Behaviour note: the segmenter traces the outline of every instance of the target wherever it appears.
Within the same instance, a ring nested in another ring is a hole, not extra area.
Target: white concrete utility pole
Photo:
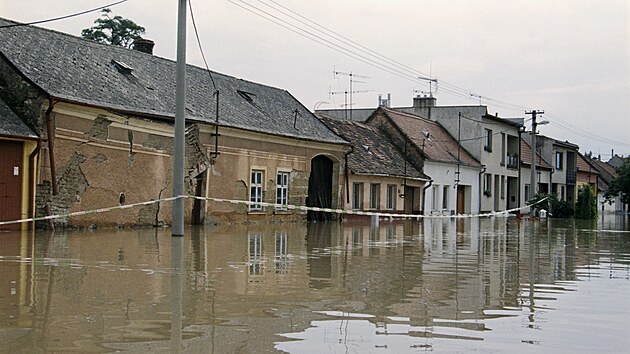
[[[176,91],[176,105],[174,143],[173,168],[173,196],[178,198],[173,201],[173,210],[172,237],[184,236],[184,171],[185,149],[185,114],[186,92],[186,18],[187,0],[179,0],[178,15],[177,48]]]

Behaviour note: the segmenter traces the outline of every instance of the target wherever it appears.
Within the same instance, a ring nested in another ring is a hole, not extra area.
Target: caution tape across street
[[[163,202],[171,201],[182,198],[194,199],[224,203],[247,205],[254,205],[266,207],[272,207],[281,210],[291,210],[312,211],[330,213],[353,215],[376,216],[386,218],[398,218],[415,219],[430,218],[434,219],[439,218],[465,218],[506,216],[511,213],[519,211],[540,203],[548,198],[544,198],[533,204],[528,206],[510,209],[503,211],[478,214],[434,215],[403,214],[375,212],[367,211],[339,209],[278,204],[265,202],[253,202],[245,200],[240,200],[219,198],[190,196],[185,196],[171,197],[161,199],[97,209],[84,211],[71,212],[32,218],[8,221],[0,221],[0,226],[5,225],[57,219],[62,218],[101,213],[147,205]]]

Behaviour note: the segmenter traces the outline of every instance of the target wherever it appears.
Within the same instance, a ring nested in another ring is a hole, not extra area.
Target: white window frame
[[[276,176],[276,204],[283,205],[275,208],[278,210],[287,210],[289,190],[289,172],[285,171],[277,171]]]
[[[264,183],[264,177],[265,171],[257,169],[252,169],[250,173],[250,194],[249,192],[250,200],[249,211],[263,211],[262,203],[263,199]]]
[[[370,209],[376,210],[379,209],[380,203],[380,184],[378,183],[371,183],[370,186]]]
[[[353,188],[352,192],[352,210],[362,210],[363,202],[363,183],[358,183],[354,182],[352,188]]]
[[[386,208],[389,210],[396,210],[397,190],[397,185],[396,185],[391,184],[387,185],[387,201]]]

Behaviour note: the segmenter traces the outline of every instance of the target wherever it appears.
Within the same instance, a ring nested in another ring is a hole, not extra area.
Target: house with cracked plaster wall
[[[23,180],[24,190],[18,208],[20,217],[83,211],[161,199],[172,196],[172,163],[175,104],[175,62],[152,55],[152,42],[143,40],[136,50],[101,44],[66,34],[32,26],[14,26],[0,30],[0,97],[14,115],[10,117],[2,111],[2,121],[18,117],[25,129],[10,139],[27,139],[28,143],[21,144],[18,164],[34,173]],[[290,204],[337,208],[340,197],[344,155],[349,149],[347,142],[334,134],[287,91],[190,66],[187,70],[185,192],[191,196],[220,198],[252,202],[236,204],[189,198],[185,202],[185,218],[187,223],[282,221],[329,218],[330,214],[310,213],[286,208]],[[122,210],[55,219],[56,225],[74,227],[150,225],[170,224],[172,211],[170,202],[162,202]],[[0,18],[0,25],[12,25],[13,21]],[[281,204],[277,207],[262,206],[262,202]]]

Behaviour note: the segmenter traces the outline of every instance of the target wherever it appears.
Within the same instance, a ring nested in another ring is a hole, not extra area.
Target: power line
[[[202,46],[196,23],[192,6],[192,0],[189,0],[188,3],[191,16],[192,23],[199,49],[204,63],[214,89],[217,91],[217,87],[213,78],[211,70],[209,68]]]
[[[121,0],[116,2],[96,8],[75,13],[59,17],[43,20],[35,21],[27,23],[15,23],[13,24],[0,26],[0,29],[4,28],[17,27],[26,26],[44,23],[52,22],[60,20],[74,17],[93,12],[101,10],[105,8],[112,7],[125,2],[129,0]]]

